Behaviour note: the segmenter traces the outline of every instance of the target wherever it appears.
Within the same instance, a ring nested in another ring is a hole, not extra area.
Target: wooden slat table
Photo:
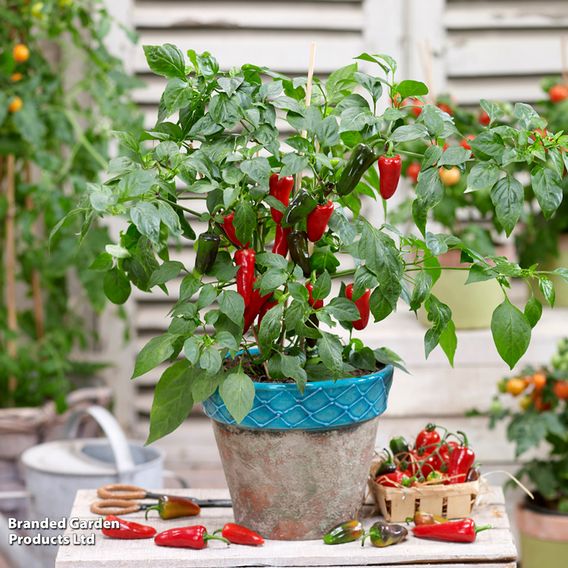
[[[410,535],[407,541],[396,546],[380,549],[367,544],[363,548],[358,542],[333,546],[325,545],[320,541],[289,542],[285,541],[268,541],[263,547],[227,546],[219,541],[211,541],[208,548],[203,550],[178,549],[155,546],[152,540],[119,541],[105,538],[97,531],[95,546],[68,545],[60,547],[55,568],[152,568],[164,566],[173,568],[270,567],[307,567],[398,566],[422,568],[426,565],[461,567],[510,568],[515,567],[517,555],[504,505],[504,497],[501,488],[490,486],[480,498],[473,515],[478,524],[491,524],[494,528],[479,534],[476,542],[471,544],[446,543],[416,539]],[[150,522],[159,531],[177,526],[203,524],[212,532],[233,518],[231,509],[202,509],[201,517],[163,521],[152,515]],[[85,490],[78,492],[70,517],[85,519],[97,518],[89,510],[89,503],[95,499],[95,491]],[[228,498],[227,490],[186,489],[182,490],[168,490],[169,493],[203,498]],[[363,514],[366,526],[378,519],[370,507],[366,507]],[[142,512],[127,516],[129,520],[144,522]],[[86,536],[92,534],[92,530],[68,530],[66,534],[82,533]]]

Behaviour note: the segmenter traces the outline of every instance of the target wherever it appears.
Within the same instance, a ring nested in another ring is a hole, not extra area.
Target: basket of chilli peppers
[[[383,450],[372,462],[370,472],[369,487],[379,511],[387,521],[399,522],[414,516],[415,511],[425,507],[431,513],[442,518],[464,518],[469,516],[479,493],[479,469],[476,463],[475,454],[465,433],[459,431],[455,433],[435,424],[428,424],[417,435],[413,444],[401,436],[392,438],[387,449]]]

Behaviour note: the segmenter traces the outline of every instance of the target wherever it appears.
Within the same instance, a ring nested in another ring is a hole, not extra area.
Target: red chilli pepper
[[[473,450],[466,445],[456,447],[451,453],[448,465],[448,484],[455,484],[465,482],[469,471],[475,461],[475,454]]]
[[[453,520],[444,523],[434,524],[426,524],[418,525],[413,528],[413,535],[419,538],[443,541],[465,543],[471,543],[475,541],[478,532],[492,528],[490,525],[476,527],[475,522],[470,518]]]
[[[274,197],[286,207],[288,208],[290,196],[294,186],[294,180],[293,176],[287,176],[283,178],[279,178],[278,174],[272,174],[269,180],[270,195]],[[281,223],[284,213],[279,211],[275,208],[271,208],[271,214],[273,219],[277,224]]]
[[[316,309],[320,309],[322,308],[324,304],[323,300],[319,299],[320,300],[315,300],[313,297],[313,285],[311,282],[307,282],[305,286],[308,291],[309,296],[308,301],[308,302],[312,308]]]
[[[105,516],[105,518],[101,532],[108,538],[129,540],[140,539],[145,539],[152,538],[156,533],[156,529],[153,527],[134,522],[127,521],[112,515]],[[116,528],[107,527],[104,525],[112,522],[114,524],[118,523],[118,527]]]
[[[263,318],[270,309],[278,304],[278,302],[271,297],[264,301],[264,302],[259,312],[258,317],[258,325],[260,326]]]
[[[360,314],[360,318],[352,322],[353,328],[357,330],[363,330],[368,324],[370,312],[370,297],[371,293],[370,289],[366,289],[363,295],[356,300],[354,302]],[[345,290],[345,294],[348,299],[353,301],[353,284],[349,284]]]
[[[380,177],[380,193],[383,199],[390,199],[396,191],[399,181],[401,173],[402,161],[400,155],[397,154],[393,156],[389,156],[383,155],[379,157],[378,162]]]
[[[173,528],[162,532],[155,536],[154,541],[156,545],[160,546],[184,548],[201,549],[206,548],[208,540],[220,540],[228,544],[230,543],[225,538],[213,535],[207,533],[206,527],[201,525]]]
[[[255,319],[260,313],[265,304],[271,296],[270,292],[262,297],[258,289],[253,289],[248,303],[245,303],[244,320],[244,332],[248,331],[248,330],[253,323]]]
[[[463,148],[467,150],[471,150],[472,149],[470,143],[472,141],[475,139],[475,135],[470,134],[465,136],[466,137],[461,140],[460,139],[460,144]]]
[[[259,546],[264,544],[264,540],[262,536],[254,531],[236,523],[226,523],[221,531],[217,531],[213,534],[220,532],[223,537],[233,544],[255,546]]]
[[[397,470],[393,472],[381,475],[376,478],[376,482],[380,485],[387,487],[400,487],[402,484],[404,478],[407,477],[403,472]]]
[[[431,453],[438,445],[441,440],[439,433],[436,430],[436,425],[429,422],[423,430],[421,430],[417,436],[415,443],[415,450],[422,455]]]
[[[225,233],[230,242],[237,247],[244,248],[248,247],[250,243],[246,243],[246,245],[243,245],[236,235],[236,231],[234,225],[234,212],[232,212],[223,218],[223,222],[222,226]]]
[[[286,257],[288,253],[288,243],[287,239],[292,229],[291,227],[284,228],[279,223],[276,227],[275,240],[272,249],[272,253],[282,255],[280,256]]]
[[[308,239],[312,242],[316,242],[320,240],[327,229],[328,223],[334,211],[334,203],[329,199],[325,205],[317,205],[309,214],[307,218],[307,229]]]
[[[478,120],[480,124],[484,126],[488,126],[491,122],[491,119],[489,115],[486,111],[482,110],[481,110],[479,114]]]
[[[238,293],[244,298],[245,308],[250,304],[255,278],[255,251],[249,248],[238,250],[235,254],[235,261],[238,267],[236,278]]]

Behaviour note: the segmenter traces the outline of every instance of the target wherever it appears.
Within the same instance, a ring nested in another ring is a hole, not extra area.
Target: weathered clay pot
[[[392,365],[378,372],[362,377],[308,383],[302,396],[295,384],[255,383],[256,394],[253,409],[238,426],[228,412],[218,392],[204,402],[204,412],[214,420],[214,430],[232,500],[236,522],[249,526],[267,538],[281,540],[304,540],[320,538],[330,528],[340,522],[354,517],[361,507],[369,465],[373,455],[379,415],[385,411],[393,373]]]
[[[517,513],[517,523],[521,536],[521,555],[523,568],[558,568],[565,566],[568,558],[568,514],[562,514],[539,507],[527,502],[519,506]]]

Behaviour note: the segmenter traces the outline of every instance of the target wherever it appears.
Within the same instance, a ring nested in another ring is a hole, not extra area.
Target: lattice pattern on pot
[[[253,408],[241,423],[242,427],[258,429],[285,430],[291,429],[318,430],[349,425],[371,419],[383,413],[386,409],[389,390],[392,382],[392,368],[388,367],[382,371],[369,376],[321,383],[308,383],[303,396],[298,390],[295,384],[256,384],[256,394]],[[214,420],[228,424],[235,424],[235,421],[229,413],[218,392],[204,402],[203,406],[206,414]]]

